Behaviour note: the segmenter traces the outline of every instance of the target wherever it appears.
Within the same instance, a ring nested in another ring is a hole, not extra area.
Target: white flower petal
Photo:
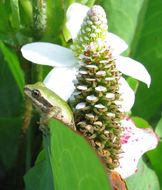
[[[150,76],[148,72],[142,64],[128,57],[118,56],[116,60],[116,65],[118,69],[119,70],[123,73],[130,76],[147,84],[148,88],[150,86],[151,80]]]
[[[126,112],[130,111],[133,105],[135,100],[135,96],[134,92],[130,87],[126,81],[122,76],[119,80],[120,85],[121,83],[119,91],[121,93],[121,97],[123,101],[122,102],[122,111]]]
[[[146,152],[153,149],[157,146],[159,140],[157,136],[153,131],[152,129],[148,128],[137,128],[130,118],[125,117],[122,121],[122,125],[124,130],[122,135],[121,140],[122,146],[121,146],[123,153],[120,154],[119,163],[120,164],[118,168],[117,168],[114,170],[120,173],[120,174],[123,178],[127,178],[128,177],[136,172],[137,172],[137,166],[139,158]]]
[[[111,47],[113,54],[114,55],[119,55],[127,49],[128,47],[127,43],[122,39],[118,36],[112,33],[108,32],[106,40],[107,45]]]
[[[84,5],[82,5],[78,3],[74,3],[70,5],[68,9],[66,14],[67,20],[66,25],[70,33],[71,33],[72,39],[76,38],[79,31],[84,18],[86,15],[89,9],[90,8]]]
[[[45,65],[47,65],[61,67],[71,66],[75,64],[76,62],[76,60],[71,50],[69,49],[55,44],[43,42],[34,42],[36,43],[32,43],[24,45],[21,49],[23,57],[30,61],[34,63]]]
[[[66,101],[70,97],[74,90],[74,86],[73,81],[76,77],[77,71],[78,69],[75,67],[69,67],[67,68],[56,68],[52,69],[48,75],[46,77],[43,83],[44,83],[46,87],[53,91],[59,96]]]

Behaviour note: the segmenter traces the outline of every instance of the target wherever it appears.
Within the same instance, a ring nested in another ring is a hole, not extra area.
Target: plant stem
[[[27,168],[26,163],[29,165],[29,162],[31,163],[31,152],[28,151],[28,155],[24,153],[26,152],[26,148],[27,146],[28,148],[28,142],[26,147],[26,143],[26,142],[30,140],[25,138],[28,136],[26,135],[28,131],[32,115],[32,106],[31,102],[27,99],[25,101],[25,109],[23,121],[22,127],[20,135],[18,151],[17,155],[15,171],[16,175],[15,174],[15,179],[19,181],[20,185],[20,187],[23,186],[23,181],[22,177],[24,174],[25,169]],[[24,160],[25,156],[28,157],[28,161]]]
[[[32,83],[40,81],[44,80],[43,79],[43,69],[41,65],[32,65]]]

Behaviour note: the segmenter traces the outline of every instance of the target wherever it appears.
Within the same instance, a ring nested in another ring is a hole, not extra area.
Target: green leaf
[[[37,157],[37,160],[36,158],[35,164],[39,164],[38,163],[45,160],[45,153],[44,148],[39,154]]]
[[[42,161],[37,164],[31,169],[28,172],[24,177],[26,188],[26,190],[54,190],[52,182],[54,180],[51,177],[50,172],[49,174],[49,169],[47,160],[43,160],[45,161]]]
[[[91,189],[100,190],[102,185],[102,190],[106,190],[111,189],[109,183],[108,185],[108,180],[103,167],[99,159],[91,149],[90,147],[84,139],[56,120],[51,122],[49,126],[51,131],[51,158],[52,170],[54,174],[55,184],[55,190],[67,189],[74,190],[78,189],[83,190],[87,190]]]
[[[11,23],[12,27],[17,30],[20,28],[20,17],[19,8],[19,4],[18,0],[10,0],[11,10],[12,10]]]
[[[10,32],[11,28],[9,22],[8,23],[10,11],[9,6],[9,4],[0,2],[0,19],[1,17],[0,22],[0,32],[4,34],[5,35],[11,32],[11,30]]]
[[[25,84],[24,79],[24,75],[22,69],[21,69],[19,61],[17,56],[16,53],[11,50],[6,46],[5,46],[3,42],[0,41],[0,48],[6,61],[8,64],[10,70],[18,86],[20,91],[22,94],[23,96],[23,92],[24,82]],[[7,80],[6,83],[7,85]]]
[[[148,156],[150,160],[152,165],[158,176],[161,187],[162,187],[162,163],[161,165],[162,157],[162,143],[160,140],[158,147],[150,152],[147,153]],[[161,121],[159,121],[155,130],[156,134],[161,138],[162,138],[162,119],[159,120]]]
[[[145,163],[142,159],[139,161],[138,168],[139,168],[136,174],[133,175],[126,180],[127,186],[128,184],[128,189],[131,190],[160,190],[160,188],[159,184],[158,179],[155,173],[148,165],[148,163]]]
[[[134,38],[134,42],[132,48],[132,56],[144,63],[150,74],[151,75],[152,81],[150,89],[146,89],[145,85],[140,85],[137,95],[137,99],[133,112],[139,114],[146,119],[150,119],[153,115],[158,114],[159,110],[161,110],[162,98],[158,95],[162,93],[162,89],[161,80],[158,79],[161,78],[162,69],[161,65],[162,57],[162,53],[161,49],[162,45],[162,34],[161,36],[162,31],[162,27],[160,27],[161,23],[162,15],[161,9],[162,5],[162,1],[160,0],[153,1],[149,0],[150,1],[146,1],[145,7],[142,9],[145,14],[144,15],[141,19],[139,23],[139,28],[136,32],[136,34]]]
[[[132,117],[133,121],[134,121],[136,126],[139,128],[150,128],[150,126],[148,122],[142,118],[138,117]]]
[[[21,117],[0,117],[0,155],[1,165],[3,165],[6,170],[10,170],[14,163],[15,165],[15,160],[17,155],[18,145],[18,139],[20,131],[20,129],[22,121]]]
[[[109,185],[107,176],[102,165],[100,160],[85,140],[79,135],[57,120],[52,120],[49,125],[50,129],[50,139],[48,136],[44,137],[44,142],[46,151],[41,153],[38,158],[36,164],[33,169],[30,170],[25,177],[26,189],[29,190],[33,190],[37,189],[41,190],[49,190],[53,188],[51,186],[47,188],[48,183],[54,182],[55,190],[65,190],[63,189],[72,190],[89,190],[93,189],[98,190],[106,190],[110,190],[111,186]],[[51,177],[48,172],[50,172],[52,167],[52,172],[53,176]],[[46,160],[44,160],[44,152],[46,155]],[[50,162],[50,166],[48,163],[46,162]]]
[[[127,81],[129,85],[133,90],[136,94],[136,92],[137,91],[139,84],[139,82],[135,79],[131,77],[129,77],[128,76]]]
[[[44,190],[54,190],[54,177],[52,173],[50,158],[50,137],[49,135],[45,135],[43,139],[44,144],[44,148],[39,154],[36,160],[35,165],[34,167],[30,169],[24,177],[26,190],[37,190],[35,189]]]
[[[7,64],[3,60],[3,59],[0,59],[0,76],[2,76],[0,82],[0,116],[2,117],[6,117],[17,116],[21,114],[22,114],[23,106],[22,107],[23,102],[23,98],[22,95],[19,90],[15,80],[14,79]],[[1,54],[0,53],[0,58],[1,58]]]

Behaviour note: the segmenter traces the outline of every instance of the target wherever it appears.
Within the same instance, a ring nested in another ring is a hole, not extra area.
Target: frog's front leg
[[[46,136],[50,134],[50,129],[46,126],[40,125],[39,129],[40,129],[43,135]]]
[[[61,114],[61,109],[57,107],[53,107],[48,114],[43,114],[41,118],[40,119],[40,127],[39,127],[42,132],[44,135],[48,135],[50,131],[50,129],[48,127],[49,122],[51,118],[54,118],[60,120]]]

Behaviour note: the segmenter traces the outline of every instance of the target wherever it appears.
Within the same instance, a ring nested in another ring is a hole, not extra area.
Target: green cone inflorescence
[[[106,15],[102,7],[98,6],[94,6],[88,11],[87,15],[84,20],[79,33],[76,39],[74,40],[72,48],[74,51],[75,56],[78,58],[84,53],[85,47],[91,43],[92,42],[99,43],[99,45],[101,41],[104,41],[107,35],[107,31],[108,27],[107,22]]]
[[[74,42],[73,50],[80,63],[80,67],[79,71],[75,85],[76,89],[74,93],[75,101],[75,120],[77,129],[88,139],[97,152],[103,159],[106,164],[108,171],[118,166],[119,153],[121,152],[120,138],[121,130],[122,130],[120,122],[122,117],[121,106],[121,100],[119,90],[119,81],[121,74],[116,68],[115,61],[112,56],[110,48],[106,45],[107,26],[107,22],[105,13],[103,9],[99,6],[93,6],[88,12],[86,17],[82,25],[80,32]]]

